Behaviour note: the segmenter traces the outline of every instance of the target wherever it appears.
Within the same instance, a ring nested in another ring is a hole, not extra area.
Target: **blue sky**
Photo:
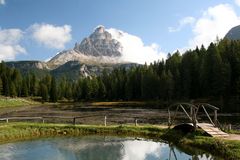
[[[240,0],[203,0],[199,1],[191,0],[170,0],[166,1],[156,0],[101,0],[103,1],[95,0],[0,0],[0,59],[5,60],[44,60],[55,55],[59,51],[73,47],[75,42],[79,42],[93,31],[95,27],[101,24],[108,28],[112,28],[123,31],[129,34],[140,38],[143,44],[141,47],[152,47],[154,43],[157,47],[153,47],[154,53],[160,57],[164,57],[168,52],[172,52],[177,49],[183,51],[189,48],[193,48],[201,43],[207,45],[210,41],[214,40],[217,35],[222,38],[226,31],[232,27],[240,24]]]

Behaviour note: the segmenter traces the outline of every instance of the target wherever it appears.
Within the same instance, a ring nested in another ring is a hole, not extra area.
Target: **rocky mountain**
[[[44,62],[38,61],[14,61],[10,62],[6,62],[6,64],[7,66],[12,68],[16,68],[21,71],[23,75],[27,73],[33,72],[34,73],[40,77],[41,77],[47,74],[48,72],[49,74],[49,69],[48,65]]]
[[[109,64],[122,63],[121,57],[122,53],[122,47],[121,43],[114,39],[113,39],[111,34],[105,30],[104,26],[98,26],[90,36],[82,40],[81,43],[76,43],[74,48],[69,50],[63,51],[59,53],[49,61],[47,63],[50,68],[55,68],[59,66],[64,64],[69,61],[78,61],[82,63],[91,64]]]
[[[95,30],[88,38],[84,38],[80,44],[76,43],[74,49],[74,50],[84,54],[85,55],[98,57],[100,56],[117,57],[121,57],[122,47],[121,45],[117,40],[113,39],[111,34],[105,30],[104,26],[98,26]]]
[[[233,27],[225,36],[225,38],[232,40],[240,40],[240,25]]]
[[[104,64],[98,65],[88,64],[84,64],[78,61],[70,61],[62,65],[55,69],[50,71],[51,74],[58,78],[65,76],[67,78],[74,80],[80,76],[83,77],[90,77],[96,75],[100,75],[104,70],[108,72],[112,71],[113,69],[121,67],[124,68],[128,69],[129,68],[138,65],[138,64],[131,63],[125,64],[120,63],[112,64]]]
[[[18,68],[21,72],[25,73],[30,72],[35,72],[40,75],[49,74],[49,73],[57,77],[65,76],[70,79],[76,79],[80,76],[86,77],[89,76],[97,75],[101,74],[103,70],[110,71],[118,67],[122,67],[127,68],[139,64],[124,62],[122,59],[122,52],[123,48],[120,42],[113,38],[111,34],[102,26],[98,26],[90,36],[83,39],[80,43],[76,43],[73,49],[62,51],[56,55],[47,62],[33,61],[28,61],[8,62],[7,64],[8,66]]]
[[[92,64],[82,63],[79,61],[69,61],[64,64],[57,67],[58,68],[50,69],[48,66],[46,62],[36,61],[15,61],[11,62],[6,62],[6,65],[12,68],[16,68],[21,71],[21,72],[24,76],[27,73],[35,73],[38,77],[42,77],[48,74],[50,74],[56,77],[57,78],[65,77],[68,79],[72,80],[76,80],[80,77],[89,77],[93,76],[100,75],[103,71],[104,70],[108,72],[112,71],[115,68],[122,67],[127,69],[134,66],[135,66],[139,65],[135,63],[117,63],[113,64],[109,63],[101,64]]]

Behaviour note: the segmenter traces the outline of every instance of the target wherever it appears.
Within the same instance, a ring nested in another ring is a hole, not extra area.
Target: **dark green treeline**
[[[141,65],[133,67],[129,69],[121,68],[116,69],[109,73],[105,71],[100,76],[96,77],[81,78],[77,81],[67,80],[65,76],[57,80],[49,74],[42,78],[38,78],[33,72],[23,76],[17,69],[6,67],[3,61],[0,65],[0,91],[2,95],[9,96],[19,96],[23,97],[30,96],[38,96],[42,97],[42,101],[49,101],[56,102],[57,100],[64,99],[79,101],[86,100],[161,100],[169,103],[174,101],[205,100],[215,102],[222,107],[226,111],[240,111],[240,41],[234,41],[222,40],[212,44],[207,48],[202,47],[187,51],[182,55],[178,52],[168,56],[166,60],[155,62],[149,65]]]

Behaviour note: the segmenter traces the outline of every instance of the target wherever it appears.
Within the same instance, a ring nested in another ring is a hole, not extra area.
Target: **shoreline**
[[[219,156],[224,159],[235,160],[240,158],[240,141],[234,141],[204,136],[202,132],[198,131],[195,133],[183,134],[177,131],[173,130],[166,129],[159,126],[147,125],[142,126],[124,125],[105,126],[97,125],[78,125],[56,124],[49,124],[31,123],[15,122],[17,123],[0,124],[0,142],[1,144],[14,142],[19,141],[51,137],[60,136],[73,136],[96,135],[102,135],[130,137],[138,137],[160,141],[165,141],[173,144],[181,148],[196,148],[208,153],[211,151],[213,156]]]

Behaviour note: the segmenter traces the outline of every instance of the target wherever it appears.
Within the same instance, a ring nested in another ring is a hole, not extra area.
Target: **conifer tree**
[[[57,86],[56,82],[55,77],[52,77],[51,83],[50,94],[50,101],[53,102],[57,102],[58,98],[57,95],[58,97],[57,90]]]

